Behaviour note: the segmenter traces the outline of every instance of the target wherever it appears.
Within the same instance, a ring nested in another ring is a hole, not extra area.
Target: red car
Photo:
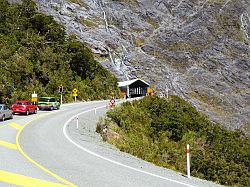
[[[16,101],[11,107],[13,114],[18,113],[20,113],[28,115],[32,113],[35,114],[37,113],[37,106],[32,103],[31,101],[25,100],[19,100],[21,101]]]

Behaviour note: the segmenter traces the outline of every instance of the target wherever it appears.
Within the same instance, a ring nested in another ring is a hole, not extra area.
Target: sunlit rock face
[[[230,129],[241,128],[246,124],[250,124],[250,40],[250,2],[246,0],[112,0],[36,0],[40,11],[52,16],[66,27],[67,33],[76,35],[80,40],[88,44],[94,53],[97,60],[105,67],[116,74],[119,79],[123,80],[138,77],[150,82],[155,89],[159,92],[179,95],[192,103],[195,107],[209,116],[211,120],[218,122]]]

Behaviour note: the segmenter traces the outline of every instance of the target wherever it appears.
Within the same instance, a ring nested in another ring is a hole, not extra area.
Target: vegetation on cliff
[[[185,150],[186,144],[190,144],[191,148],[191,175],[216,182],[225,185],[250,186],[250,140],[241,131],[229,131],[217,124],[210,122],[207,117],[198,112],[193,106],[176,96],[172,96],[168,98],[161,98],[155,96],[151,97],[146,97],[141,100],[123,103],[122,105],[107,113],[107,118],[98,122],[97,131],[101,133],[104,139],[116,146],[122,151],[127,152],[157,165],[176,170],[185,173],[186,163],[186,154]],[[106,134],[101,130],[106,126],[109,128]]]
[[[47,16],[38,12],[35,3],[30,0],[24,0],[22,4],[9,4],[7,0],[0,0],[0,82],[0,103],[11,103],[17,99],[30,98],[34,90],[41,96],[59,96],[58,90],[58,86],[64,85],[64,97],[68,102],[72,99],[71,94],[71,90],[76,87],[79,91],[78,98],[81,100],[107,98],[113,93],[117,92],[117,81],[115,77],[94,60],[92,53],[85,45],[76,40],[74,36],[67,37],[64,28],[55,22],[51,16]]]

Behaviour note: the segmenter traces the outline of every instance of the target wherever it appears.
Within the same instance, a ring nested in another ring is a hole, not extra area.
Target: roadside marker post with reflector
[[[77,115],[76,120],[76,124],[78,130],[79,127],[79,120]]]
[[[97,112],[96,106],[94,109],[94,114],[98,113]]]
[[[188,143],[187,146],[186,150],[187,158],[187,177],[190,178],[190,147]]]
[[[59,87],[60,99],[60,103],[62,106],[63,98],[63,85],[60,85]]]

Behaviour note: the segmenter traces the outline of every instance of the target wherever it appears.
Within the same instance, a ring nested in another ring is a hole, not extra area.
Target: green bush
[[[172,96],[168,98],[161,98],[154,96],[150,96],[137,101],[123,103],[122,105],[107,113],[107,119],[103,121],[109,127],[109,131],[113,131],[119,134],[120,139],[106,139],[111,143],[115,145],[121,150],[132,154],[158,165],[176,170],[185,173],[186,162],[185,151],[186,144],[190,144],[191,148],[191,175],[209,180],[225,185],[250,186],[250,141],[243,133],[238,130],[234,131],[230,131],[220,126],[209,121],[207,117],[196,111],[194,107],[182,99],[176,96]],[[109,124],[114,124],[115,122],[116,126]]]

